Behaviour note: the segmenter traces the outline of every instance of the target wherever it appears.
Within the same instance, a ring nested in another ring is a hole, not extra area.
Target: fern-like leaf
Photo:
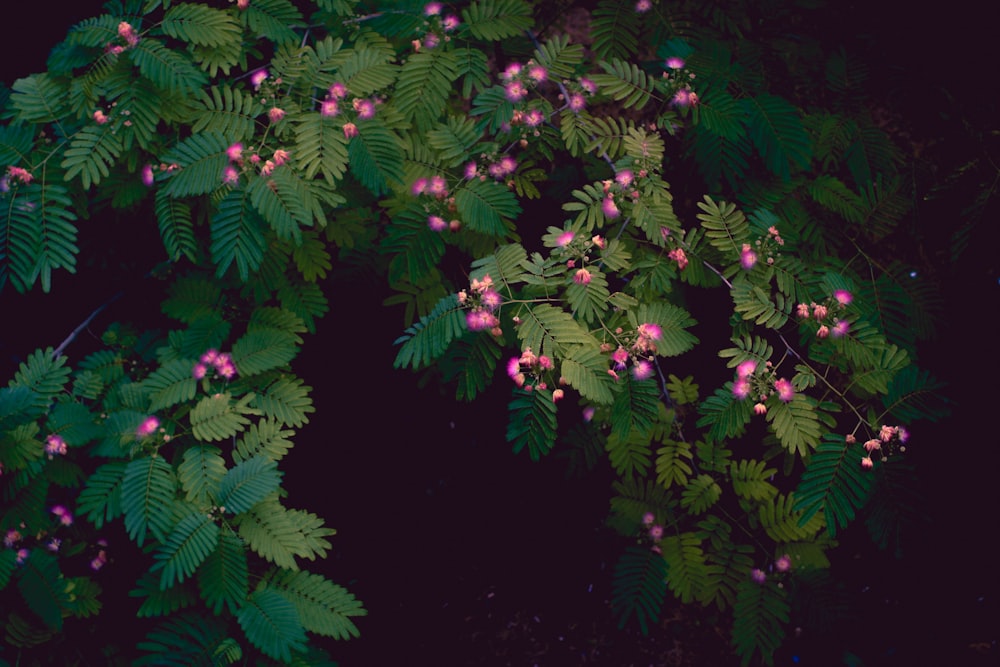
[[[774,653],[780,647],[785,635],[784,626],[789,620],[789,604],[784,590],[771,583],[757,584],[748,577],[738,585],[735,604],[732,642],[737,654],[740,658],[742,667],[748,667],[757,657],[769,666],[774,665]]]
[[[64,179],[69,181],[79,176],[83,188],[88,189],[110,175],[110,169],[121,155],[122,143],[110,124],[84,127],[73,137],[65,153],[61,166],[65,170]]]
[[[867,455],[861,443],[847,444],[839,437],[829,434],[810,457],[795,494],[795,508],[803,511],[802,522],[807,521],[822,510],[830,536],[835,536],[837,529],[847,526],[854,517],[857,510],[864,506],[872,491],[874,476],[861,468],[861,459]]]
[[[160,589],[166,590],[192,576],[196,570],[214,549],[218,545],[219,529],[210,516],[195,511],[181,519],[167,537],[164,543],[157,551],[154,557],[156,561],[150,571],[154,572],[160,570]]]
[[[187,501],[195,505],[205,507],[216,504],[222,479],[226,476],[226,465],[219,449],[209,445],[196,445],[185,450],[181,462],[177,468],[178,480],[186,495]]]
[[[197,572],[200,595],[208,607],[217,615],[225,608],[231,613],[236,613],[246,600],[249,576],[246,548],[241,539],[228,528],[222,528],[215,548],[205,559]]]
[[[214,47],[241,40],[242,28],[229,12],[193,3],[182,3],[175,5],[165,12],[160,27],[166,34],[194,45]]]
[[[452,294],[442,298],[431,312],[406,330],[393,344],[402,345],[393,364],[395,368],[409,368],[418,369],[429,364],[441,356],[453,340],[462,336],[466,331],[464,310],[459,304],[457,295]]]
[[[595,74],[592,78],[594,83],[598,85],[602,93],[609,95],[616,101],[621,101],[625,106],[638,110],[642,108],[650,101],[653,90],[653,83],[644,71],[635,64],[614,57],[610,62],[600,61],[604,74]]]
[[[660,543],[663,557],[667,564],[667,586],[681,602],[686,604],[700,598],[707,583],[708,574],[705,557],[700,538],[696,533],[687,532],[666,537]]]
[[[179,168],[173,171],[164,185],[164,189],[167,194],[174,197],[185,197],[209,193],[219,188],[222,183],[223,170],[228,163],[227,149],[231,143],[226,136],[216,131],[209,131],[193,135],[181,141],[163,156],[163,160],[169,164],[177,164]]]
[[[463,22],[475,38],[491,41],[497,41],[519,35],[532,26],[531,9],[529,4],[523,0],[477,0],[461,11]]]
[[[665,579],[667,575],[667,567],[663,558],[648,548],[628,546],[615,565],[612,587],[612,611],[617,618],[619,629],[623,628],[633,616],[638,623],[642,634],[647,635],[649,628],[658,620],[666,592]]]
[[[293,572],[285,570],[277,572],[267,580],[268,587],[279,592],[294,605],[305,630],[319,635],[345,640],[359,636],[359,631],[350,618],[367,615],[360,601],[342,587],[331,582],[320,575],[303,571]]]
[[[227,472],[219,484],[218,497],[220,507],[233,514],[239,514],[248,510],[277,490],[280,485],[282,476],[274,460],[266,456],[261,455],[242,461]]]
[[[121,498],[125,526],[130,538],[141,546],[150,532],[157,541],[164,542],[173,519],[171,507],[176,493],[177,483],[172,467],[161,456],[147,456],[132,460],[126,467],[122,481]]]
[[[749,135],[768,169],[782,180],[790,180],[792,169],[808,169],[811,159],[811,149],[810,138],[803,125],[799,110],[782,98],[769,94],[761,94],[755,97],[744,98],[743,103],[748,121]]]
[[[402,185],[404,178],[402,155],[402,146],[398,136],[377,119],[364,121],[357,126],[358,134],[350,139],[348,146],[349,163],[351,171],[365,187],[377,196],[386,194],[392,186]]]
[[[530,392],[515,388],[513,398],[508,407],[509,413],[506,435],[507,442],[512,443],[512,449],[515,454],[527,448],[530,459],[536,461],[551,450],[555,443],[557,432],[556,406],[550,390],[536,389]]]

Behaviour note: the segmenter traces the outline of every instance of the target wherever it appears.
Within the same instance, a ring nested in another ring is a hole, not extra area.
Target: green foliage
[[[309,635],[349,640],[364,609],[347,590],[300,565],[327,555],[334,531],[312,512],[293,508],[280,466],[317,406],[292,363],[331,307],[329,277],[350,273],[391,287],[385,305],[404,305],[407,326],[396,342],[395,368],[425,372],[427,380],[453,383],[459,401],[490,395],[492,383],[514,381],[505,438],[535,461],[555,449],[581,470],[613,473],[609,524],[630,541],[616,567],[612,606],[621,627],[635,619],[644,633],[656,624],[666,596],[732,614],[732,645],[744,664],[772,662],[791,615],[831,596],[827,584],[804,573],[831,566],[825,553],[862,510],[875,544],[898,550],[916,504],[904,453],[894,440],[872,462],[859,440],[878,439],[883,428],[947,415],[942,383],[916,364],[919,342],[933,337],[942,302],[932,281],[896,257],[914,192],[894,140],[861,98],[869,76],[862,60],[798,22],[793,35],[779,11],[763,30],[744,7],[723,11],[685,2],[639,15],[633,4],[602,0],[586,11],[587,35],[563,35],[542,2],[478,0],[457,7],[459,21],[424,13],[422,3],[364,8],[354,0],[318,0],[308,12],[291,0],[254,0],[245,8],[208,3],[149,0],[109,4],[106,15],[75,25],[44,71],[14,81],[0,126],[0,289],[51,291],[58,271],[143,265],[145,255],[99,245],[79,220],[155,225],[164,253],[144,269],[163,287],[162,313],[182,326],[165,333],[115,326],[71,369],[62,347],[30,353],[0,395],[0,525],[21,531],[29,556],[0,552],[7,643],[58,652],[58,631],[111,608],[92,575],[68,577],[78,557],[107,559],[99,534],[121,520],[130,542],[114,558],[137,564],[138,619],[154,619],[135,665],[330,664]],[[751,569],[787,552],[796,571],[750,580]],[[236,373],[195,370],[208,350],[224,350]],[[74,507],[77,524],[57,527],[55,507]],[[39,548],[40,535],[66,540],[60,552]],[[724,287],[732,306],[718,309],[708,293]],[[779,378],[791,382],[794,396],[775,394]],[[702,340],[728,340],[721,350],[699,349]],[[453,223],[440,232],[428,225],[432,215]]]

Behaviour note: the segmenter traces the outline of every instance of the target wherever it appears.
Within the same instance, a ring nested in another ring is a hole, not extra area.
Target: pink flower
[[[6,548],[11,548],[17,544],[22,538],[21,533],[15,529],[9,529],[5,535],[3,543]]]
[[[634,175],[632,171],[628,169],[624,169],[615,174],[615,180],[619,185],[623,187],[627,187],[631,185],[634,179]]]
[[[346,138],[349,139],[358,135],[358,129],[354,123],[348,122],[343,125],[343,131]]]
[[[250,77],[250,81],[255,89],[259,89],[262,84],[268,77],[268,73],[267,69],[262,68],[253,72]]]
[[[439,216],[435,215],[430,215],[428,218],[428,226],[431,230],[436,232],[440,232],[447,228],[447,223],[444,219]]]
[[[642,359],[636,363],[632,370],[634,378],[638,381],[642,381],[647,379],[653,375],[654,371],[653,365],[648,360]]]
[[[651,526],[655,520],[655,515],[651,512],[647,512],[642,516],[642,521],[643,525],[647,526]]]
[[[849,323],[844,320],[837,320],[834,326],[831,331],[832,336],[836,338],[842,337],[848,333],[849,327]]]
[[[573,281],[577,284],[586,285],[590,283],[592,278],[590,273],[587,269],[581,268],[575,273],[573,277]]]
[[[881,442],[877,439],[870,439],[863,444],[866,451],[870,453],[870,452],[881,449]]]
[[[58,552],[61,545],[61,540],[55,538],[51,538],[46,544],[46,549],[51,552]]]
[[[568,103],[568,108],[575,113],[578,113],[584,109],[586,105],[583,95],[576,93],[570,95]]]
[[[283,109],[276,107],[272,107],[268,112],[268,116],[271,123],[277,123],[285,117],[286,113]]]
[[[672,260],[677,262],[678,268],[679,270],[683,270],[687,266],[689,262],[683,249],[677,248],[668,252],[668,257]]]
[[[845,306],[851,303],[853,299],[851,293],[846,290],[836,290],[834,293],[834,298],[840,305]]]
[[[602,210],[605,216],[610,219],[616,218],[621,214],[612,197],[608,196],[603,201],[602,206]]]
[[[250,0],[237,0],[237,7],[241,10],[245,10],[249,7],[250,3]]]
[[[92,116],[98,124],[105,124],[109,121],[109,117],[101,110],[95,110]]]
[[[825,325],[821,325],[818,329],[816,334],[818,338],[826,338],[829,334],[829,328]]]
[[[582,76],[579,80],[579,83],[582,89],[589,94],[592,95],[596,94],[597,90],[596,84],[590,79]]]
[[[903,443],[907,442],[908,438],[909,438],[909,434],[908,430],[903,427],[897,427],[897,436],[900,442]]]
[[[760,569],[756,568],[751,571],[751,578],[755,583],[759,584],[763,584],[766,580],[766,574]]]
[[[626,363],[629,357],[628,351],[620,345],[611,356],[613,361],[615,361],[615,368],[618,370],[624,370],[626,366]]]
[[[368,99],[355,99],[352,103],[354,109],[357,113],[359,119],[364,120],[373,118],[375,114],[375,106],[374,102]]]
[[[341,82],[334,82],[328,90],[328,95],[334,99],[337,100],[343,99],[347,94],[347,87]]]
[[[424,14],[427,16],[432,16],[440,14],[443,6],[441,2],[430,2],[425,5],[424,10]]]
[[[565,393],[563,389],[556,389],[553,391],[552,398],[553,402],[557,402],[563,398],[564,398]]]
[[[233,162],[238,161],[242,158],[243,144],[239,142],[236,142],[228,147],[226,151],[228,159]]]
[[[895,434],[895,428],[890,426],[883,425],[880,430],[879,437],[882,442],[889,442]]]
[[[266,160],[262,166],[260,172],[262,176],[269,176],[273,171],[276,166],[272,160]]]
[[[527,77],[537,83],[544,82],[547,78],[547,70],[543,67],[539,65],[532,65],[528,67]]]
[[[823,320],[828,314],[828,310],[826,306],[818,304],[813,305],[813,315],[816,320],[819,321]]]
[[[491,311],[495,310],[502,304],[502,297],[498,292],[492,289],[488,289],[481,294],[481,304]]]
[[[506,98],[511,102],[518,102],[526,96],[528,91],[520,81],[514,80],[509,82],[504,86]]]
[[[508,360],[507,367],[507,373],[510,378],[514,379],[520,372],[520,361],[519,357],[512,357]]]
[[[638,325],[637,330],[637,334],[641,339],[658,340],[662,337],[662,328],[657,323],[643,323]]]
[[[288,160],[290,156],[288,151],[282,149],[278,149],[274,151],[273,160],[276,166],[284,165]]]
[[[810,316],[810,306],[804,303],[799,303],[796,308],[796,315],[801,319],[808,319]]]
[[[644,13],[650,10],[652,6],[651,0],[639,0],[636,2],[635,9],[636,13]]]
[[[606,248],[606,240],[599,235],[592,236],[591,242],[597,247],[602,250]]]
[[[338,102],[334,99],[327,99],[322,102],[320,106],[320,112],[323,117],[335,117],[339,112],[339,107]]]
[[[737,367],[737,375],[739,379],[744,379],[751,375],[753,375],[756,370],[757,364],[755,360],[747,360],[740,363]]]
[[[454,15],[448,15],[442,19],[442,27],[445,32],[450,32],[456,29],[460,23],[459,19]]]
[[[788,571],[791,567],[792,563],[790,557],[786,554],[784,554],[775,561],[775,568],[780,572],[784,572]]]
[[[223,183],[227,184],[234,185],[238,183],[239,177],[239,172],[235,168],[231,166],[227,166],[224,170],[222,179]]]
[[[129,46],[134,46],[138,43],[139,39],[138,35],[133,27],[128,22],[123,21],[119,23],[117,30],[119,37],[126,41]]]
[[[738,379],[733,385],[732,391],[735,397],[741,400],[745,399],[749,396],[751,388],[749,382],[744,379]]]
[[[144,185],[148,187],[152,186],[154,182],[154,177],[153,170],[151,165],[147,164],[143,168],[141,172],[141,179]]]
[[[65,526],[71,526],[74,519],[72,514],[62,505],[56,505],[49,511],[59,519],[61,524]]]
[[[8,173],[11,178],[16,179],[25,184],[29,184],[33,179],[33,174],[22,168],[13,166],[9,166],[7,170]]]
[[[670,69],[681,69],[685,66],[685,61],[678,57],[670,57],[665,61],[665,66]]]
[[[774,386],[780,400],[787,403],[793,399],[795,393],[792,384],[787,379],[781,378],[775,382]]]
[[[428,192],[438,197],[442,197],[447,194],[447,183],[446,179],[438,175],[432,177],[428,186]]]
[[[482,309],[474,309],[467,313],[466,318],[467,328],[471,331],[480,331],[494,328],[499,323],[496,317],[487,311]]]
[[[672,99],[673,104],[679,107],[684,108],[696,105],[698,100],[697,94],[686,88],[682,88],[675,93]]]
[[[103,550],[99,550],[98,555],[90,562],[90,566],[92,570],[97,571],[101,569],[107,562],[107,556],[106,551],[102,549]]]
[[[56,434],[50,434],[47,438],[44,450],[50,459],[55,455],[64,455],[68,452],[66,443],[62,437]]]
[[[664,532],[663,526],[658,525],[652,525],[649,530],[649,536],[654,542],[658,542],[662,539]]]
[[[143,421],[137,429],[136,434],[140,439],[151,435],[156,431],[160,424],[159,420],[154,416],[150,416]]]
[[[596,410],[593,406],[589,406],[584,408],[582,412],[582,416],[585,422],[591,422],[595,414]]]
[[[465,165],[463,174],[466,179],[471,179],[475,178],[478,174],[478,166],[476,162],[472,161]]]
[[[522,67],[521,63],[513,62],[507,66],[500,76],[504,80],[508,81],[513,79],[521,73]]]
[[[575,233],[572,231],[565,231],[558,237],[556,242],[558,247],[564,247],[569,244],[573,241],[575,237]]]
[[[24,563],[30,554],[30,551],[26,548],[22,548],[17,551],[16,559],[15,560],[16,564],[20,565]]]
[[[758,402],[753,407],[754,413],[758,415],[763,415],[767,413],[767,408],[764,403]]]
[[[756,263],[758,258],[756,252],[751,248],[750,244],[743,244],[740,258],[740,262],[743,269],[748,270],[752,268]]]
[[[862,468],[867,470],[873,468],[873,461],[870,456],[866,456],[861,459],[861,464]]]
[[[198,363],[193,367],[192,372],[192,376],[196,379],[201,379],[205,377],[207,373],[207,368],[204,364]]]

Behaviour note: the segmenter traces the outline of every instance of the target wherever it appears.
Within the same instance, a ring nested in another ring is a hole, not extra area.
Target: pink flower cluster
[[[812,302],[808,304],[799,303],[796,308],[796,315],[801,321],[806,322],[814,320],[818,325],[816,332],[818,338],[826,338],[830,336],[837,338],[845,336],[849,331],[850,326],[847,320],[837,316],[853,301],[853,296],[849,291],[840,289],[834,292],[833,296],[822,303]]]
[[[18,181],[24,184],[30,184],[33,179],[33,175],[23,168],[14,166],[8,166],[7,171],[8,178],[14,180]]]
[[[133,26],[127,22],[123,21],[118,24],[117,31],[119,37],[124,40],[128,47],[132,47],[136,46],[139,40],[139,37]]]
[[[760,370],[757,362],[751,359],[740,362],[736,370],[737,376],[732,388],[733,395],[741,401],[753,396],[758,399],[753,408],[755,414],[762,415],[767,413],[767,407],[765,402],[771,395],[776,395],[779,400],[786,403],[792,401],[795,395],[794,387],[790,381],[784,378],[777,378],[772,368],[771,362],[767,362],[764,370]]]
[[[433,198],[429,203],[425,204],[425,209],[428,213],[428,226],[432,231],[441,232],[447,229],[458,231],[462,225],[454,215],[457,210],[454,197],[450,195],[446,179],[438,174],[428,179],[423,177],[416,179],[411,187],[411,193],[415,196],[428,196]],[[444,216],[451,218],[450,222],[446,220]]]
[[[882,462],[888,461],[888,456],[896,451],[905,452],[905,444],[909,437],[909,433],[905,427],[883,425],[877,436],[866,441],[863,446],[868,454],[861,459],[861,464],[864,469],[872,469],[874,465],[871,454],[876,451],[880,452]],[[855,442],[854,436],[849,435],[847,442],[851,443]]]
[[[470,291],[463,290],[458,293],[458,300],[461,305],[469,305],[470,309],[466,316],[466,326],[471,331],[490,330],[491,334],[498,337],[502,334],[497,316],[494,314],[500,307],[502,303],[502,297],[493,287],[492,279],[487,273],[482,280],[473,278],[470,285]]]
[[[422,40],[417,38],[411,42],[414,51],[419,52],[422,48],[433,49],[442,41],[450,41],[450,33],[457,29],[460,24],[458,17],[452,14],[441,17],[443,6],[441,2],[429,2],[424,7],[424,14],[428,19],[426,24],[428,31]]]
[[[157,431],[160,425],[158,418],[154,416],[149,416],[141,422],[136,431],[137,437],[141,439],[150,436]]]
[[[620,377],[619,373],[627,369],[629,360],[632,362],[632,375],[638,381],[642,381],[652,377],[656,369],[653,362],[653,358],[656,352],[655,342],[662,337],[662,328],[656,323],[643,323],[638,325],[634,337],[625,334],[623,329],[619,328],[615,331],[624,344],[618,344],[616,348],[611,344],[606,343],[601,346],[602,351],[611,352],[610,357],[613,365],[606,372],[617,381]]]
[[[202,355],[198,363],[196,363],[192,370],[192,374],[195,379],[201,379],[207,376],[209,368],[212,368],[218,375],[227,380],[231,379],[236,376],[237,370],[229,353],[221,353],[214,349],[210,349]]]
[[[514,381],[515,385],[527,391],[531,391],[535,389],[544,390],[548,388],[548,384],[542,379],[544,375],[553,371],[554,365],[551,359],[545,355],[535,355],[528,346],[519,357],[511,357],[508,361],[506,369],[508,376]],[[554,392],[552,400],[557,401],[562,398],[563,392],[557,398]],[[533,379],[533,384],[528,381]]]
[[[72,525],[74,521],[74,518],[71,512],[62,505],[54,505],[50,511],[59,520],[60,524],[67,527]]]
[[[108,559],[106,548],[108,545],[107,541],[103,539],[99,539],[97,543],[100,548],[96,556],[91,560],[90,564],[91,570],[98,571],[107,563]]]
[[[44,450],[49,460],[52,460],[54,456],[61,455],[65,455],[68,451],[66,442],[62,437],[56,434],[50,434],[47,438]]]

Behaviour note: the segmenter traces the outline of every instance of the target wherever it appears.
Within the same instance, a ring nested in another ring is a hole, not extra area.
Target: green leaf
[[[57,559],[40,548],[32,550],[21,566],[17,582],[18,588],[29,609],[52,630],[62,631],[62,611],[69,599],[67,583],[60,570]]]
[[[562,357],[567,355],[571,346],[580,345],[591,348],[596,348],[595,340],[570,314],[561,309],[546,303],[532,305],[522,304],[517,313],[521,322],[517,330],[518,338],[522,341],[524,349],[529,348],[538,355],[546,355],[552,357]]]
[[[463,23],[469,30],[474,37],[485,40],[496,41],[512,37],[519,36],[532,25],[531,8],[524,0],[477,0],[461,11]]]
[[[777,488],[771,484],[767,480],[775,475],[777,471],[771,468],[766,468],[766,461],[742,460],[738,462],[733,461],[729,470],[734,492],[740,497],[751,500],[768,500],[777,494]]]
[[[712,439],[721,441],[742,435],[751,417],[751,409],[748,401],[736,400],[732,392],[732,383],[728,381],[724,387],[716,390],[713,395],[709,397],[698,406],[698,412],[702,415],[697,422],[698,427],[710,426],[709,433]]]
[[[239,41],[242,36],[242,28],[229,12],[192,3],[181,3],[175,5],[165,12],[159,27],[168,35],[199,46],[219,46],[234,41]]]
[[[250,421],[244,414],[250,411],[246,409],[247,398],[243,398],[240,402],[234,403],[232,396],[229,392],[225,392],[203,397],[191,411],[190,418],[192,429],[192,435],[197,439],[203,441],[221,441],[232,437],[243,430]]]
[[[295,157],[304,178],[311,179],[320,174],[328,184],[333,186],[342,179],[346,172],[348,163],[347,140],[344,135],[341,123],[315,112],[308,112],[298,115],[295,121]]]
[[[151,413],[194,399],[197,388],[197,383],[192,374],[195,362],[185,359],[180,359],[165,363],[144,379],[143,384],[149,392],[151,401],[149,409]]]
[[[769,401],[766,416],[783,447],[791,453],[804,457],[809,454],[810,450],[818,445],[822,434],[822,428],[813,399],[797,392],[789,402],[773,399]]]
[[[612,390],[613,383],[607,372],[607,357],[594,348],[587,346],[576,346],[568,349],[562,360],[561,367],[562,376],[570,386],[577,390],[584,397],[598,404],[609,404],[616,400]],[[641,420],[649,415],[640,414],[629,416]],[[648,399],[649,391],[638,390]],[[641,404],[648,406],[649,400]],[[625,381],[631,386],[632,380]],[[626,436],[627,431],[621,434]]]
[[[396,369],[410,367],[415,370],[431,363],[443,355],[452,341],[460,337],[467,331],[465,323],[465,309],[461,307],[455,294],[451,294],[442,298],[431,312],[406,330],[403,335],[394,341],[394,345],[402,345],[393,364]]]
[[[817,531],[823,527],[823,516],[809,516],[796,508],[796,501],[793,494],[778,494],[769,502],[760,502],[758,512],[760,523],[769,537],[777,542],[787,542],[810,541],[815,539]]]
[[[666,537],[660,543],[663,557],[667,564],[667,586],[681,602],[686,604],[700,598],[707,583],[707,571],[704,552],[701,545],[701,541],[695,533],[688,532]]]
[[[47,123],[58,122],[65,116],[68,96],[65,82],[57,79],[47,73],[38,73],[27,77],[18,79],[13,83],[10,103],[23,122],[42,124]]]
[[[742,249],[742,244],[749,240],[750,226],[743,213],[733,203],[724,202],[717,203],[706,195],[703,202],[698,202],[698,207],[703,211],[696,216],[705,230],[705,235],[711,244],[729,256],[738,257]]]
[[[377,118],[360,122],[357,126],[358,134],[350,139],[348,150],[350,170],[367,189],[377,196],[387,194],[392,186],[403,186],[404,176],[401,141],[397,135],[389,129]]]
[[[220,483],[226,475],[226,465],[219,449],[209,445],[195,445],[185,450],[180,464],[177,469],[178,479],[189,503],[205,507],[216,504],[219,496]]]
[[[688,481],[682,493],[681,505],[689,510],[693,516],[701,514],[717,502],[721,496],[722,490],[711,475],[702,474]]]
[[[403,113],[406,119],[413,122],[417,132],[424,134],[434,127],[445,109],[448,98],[453,90],[454,81],[458,78],[457,63],[451,53],[441,48],[414,53],[408,57],[400,70],[394,97],[394,103]]]
[[[160,543],[165,540],[173,520],[172,510],[177,484],[172,467],[160,456],[145,456],[130,461],[125,468],[121,490],[121,500],[125,526],[130,538],[141,547],[149,531]]]
[[[225,621],[219,618],[208,617],[203,614],[186,613],[168,617],[146,635],[146,640],[138,643],[138,649],[148,652],[133,663],[138,667],[190,667],[194,666],[205,667],[232,663],[227,659],[225,664],[219,662],[230,642]]]
[[[149,79],[154,85],[171,93],[185,95],[194,93],[206,84],[207,78],[193,63],[188,55],[183,51],[170,48],[154,38],[147,37],[139,40],[136,46],[126,52],[143,76]]]
[[[183,256],[192,262],[196,260],[198,249],[198,245],[195,237],[190,204],[186,202],[171,197],[162,189],[158,189],[155,198],[155,213],[161,238],[170,260],[177,261]]]
[[[121,155],[123,147],[120,139],[114,132],[111,124],[84,127],[73,137],[64,154],[64,158],[60,166],[65,169],[64,180],[69,181],[79,176],[83,189],[88,189],[110,175],[110,169]]]
[[[219,538],[219,529],[210,516],[200,513],[191,513],[182,519],[173,529],[155,555],[155,562],[150,571],[162,570],[159,583],[161,590],[168,589],[190,577],[215,548]]]
[[[238,13],[239,17],[244,23],[255,35],[267,38],[277,43],[297,42],[301,39],[292,26],[300,26],[304,24],[304,18],[298,9],[288,0],[255,0],[245,10]]]
[[[331,582],[320,575],[302,571],[295,572],[284,570],[276,572],[267,581],[268,587],[280,593],[294,605],[302,624],[306,631],[323,636],[344,640],[359,637],[359,632],[350,617],[366,616],[367,612],[356,598],[344,588]]]
[[[687,486],[689,476],[693,474],[693,470],[689,462],[693,459],[690,443],[682,441],[663,440],[663,446],[658,449],[655,467],[657,475],[656,482],[668,490],[672,485]]]
[[[780,647],[785,635],[784,626],[789,620],[790,610],[785,591],[770,583],[758,584],[750,579],[748,573],[747,578],[739,584],[734,609],[734,617],[732,643],[741,660],[742,667],[747,667],[757,657],[767,665],[774,665],[774,652]]]
[[[279,567],[297,570],[296,556],[313,560],[318,556],[322,558],[330,548],[330,543],[324,538],[336,532],[324,526],[322,519],[308,512],[287,509],[280,504],[275,494],[245,512],[233,518],[233,523],[237,525],[240,538],[256,553]]]
[[[294,605],[278,592],[269,588],[263,588],[253,592],[236,615],[239,623],[249,641],[271,658],[287,663],[291,660],[293,651],[300,652],[306,649],[306,635]]]
[[[593,82],[598,85],[602,94],[610,95],[614,100],[622,102],[626,107],[640,110],[650,101],[653,90],[653,83],[644,71],[635,64],[613,57],[610,62],[600,61],[599,64],[605,73],[592,75]]]
[[[235,260],[240,279],[246,283],[249,279],[251,270],[255,272],[260,268],[266,247],[260,216],[251,206],[248,193],[240,187],[229,192],[219,204],[210,224],[212,262],[217,265],[216,276],[222,278]]]
[[[633,5],[615,0],[600,0],[591,15],[590,35],[593,40],[592,48],[597,58],[608,59],[615,58],[628,59],[637,54],[640,16],[634,9]]]
[[[457,211],[462,221],[471,230],[499,239],[505,239],[509,234],[509,220],[516,218],[522,211],[514,194],[507,188],[494,181],[481,181],[472,178],[454,192]]]
[[[655,624],[659,617],[666,592],[664,581],[667,575],[666,563],[662,557],[649,549],[630,545],[621,556],[615,566],[612,587],[612,611],[618,619],[618,628],[623,629],[633,615],[645,637],[648,633],[649,628]]]
[[[254,457],[258,455],[265,455],[276,461],[280,460],[292,447],[294,443],[289,439],[296,433],[290,429],[283,429],[283,424],[275,420],[267,419],[256,422],[250,425],[241,438],[237,440],[232,456],[237,463]]]
[[[226,473],[219,486],[218,495],[219,505],[228,513],[239,514],[248,510],[278,489],[281,483],[282,473],[278,471],[276,462],[271,458],[261,455],[240,462]]]
[[[549,452],[555,444],[557,429],[556,407],[550,390],[535,389],[530,392],[515,388],[513,398],[508,407],[509,413],[506,440],[512,444],[512,449],[515,454],[527,447],[530,459],[536,461]]]
[[[762,157],[768,169],[782,180],[790,180],[792,170],[808,169],[812,156],[810,138],[803,125],[799,110],[781,97],[765,93],[756,96],[744,98],[742,102],[747,118],[750,139]]]
[[[866,504],[873,488],[874,476],[861,468],[861,459],[867,455],[861,443],[847,444],[840,435],[828,434],[809,458],[807,465],[795,493],[795,508],[802,511],[802,522],[808,521],[822,510],[830,536],[835,536],[837,529],[846,526],[854,519],[856,511]]]
[[[232,359],[241,377],[250,377],[270,370],[286,367],[298,353],[297,334],[271,329],[263,330],[249,331],[238,339],[232,346]]]
[[[226,151],[231,143],[227,137],[218,131],[208,131],[195,134],[179,142],[161,158],[165,163],[178,165],[176,169],[168,173],[168,177],[163,187],[166,194],[173,197],[187,197],[212,192],[220,188],[223,182],[223,172],[228,163],[229,159]]]
[[[249,578],[249,573],[245,547],[241,539],[228,528],[220,530],[219,538],[215,548],[205,559],[197,572],[197,578],[202,599],[215,615],[219,615],[225,607],[230,613],[236,613],[246,600]]]

